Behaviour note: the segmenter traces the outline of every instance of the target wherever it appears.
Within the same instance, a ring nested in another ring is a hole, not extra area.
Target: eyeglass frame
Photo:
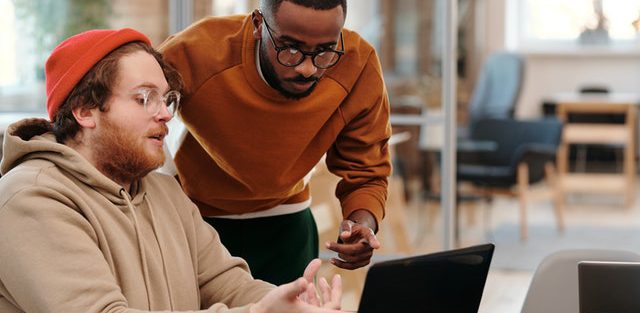
[[[276,51],[276,59],[278,63],[286,67],[295,67],[303,63],[307,57],[311,57],[312,62],[315,67],[322,69],[326,69],[330,68],[334,66],[338,63],[342,56],[345,52],[344,47],[344,43],[342,31],[340,33],[340,43],[342,47],[342,50],[337,50],[330,48],[318,51],[312,52],[302,51],[304,50],[294,47],[285,45],[279,48],[276,44],[273,36],[271,27],[268,24],[262,12],[258,11],[265,25],[273,46]],[[282,51],[287,49],[294,49],[300,52],[304,56],[295,64],[285,64],[281,61],[279,57]],[[335,62],[329,66],[323,67],[317,65],[315,60],[322,52],[333,52],[337,54],[337,58]]]
[[[153,117],[157,116],[160,112],[162,108],[162,104],[151,104],[157,107],[154,112],[150,112],[149,100],[151,101],[149,97],[152,92],[157,92],[160,97],[159,98],[160,102],[165,106],[172,117],[173,117],[179,106],[181,98],[181,93],[176,90],[170,90],[163,95],[161,95],[159,91],[155,88],[141,87],[130,93],[132,95],[143,95],[143,106],[146,112]],[[176,99],[175,103],[172,108],[166,103],[171,94],[176,95]],[[136,102],[139,100],[135,98]]]

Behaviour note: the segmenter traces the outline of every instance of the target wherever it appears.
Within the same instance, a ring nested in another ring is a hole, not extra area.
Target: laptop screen
[[[583,261],[578,263],[579,301],[580,313],[595,313],[608,312],[623,313],[640,312],[640,263],[633,262]]]
[[[479,307],[494,248],[493,244],[482,245],[378,263],[371,266],[368,272],[358,311],[359,313],[396,312],[443,312],[476,313]]]

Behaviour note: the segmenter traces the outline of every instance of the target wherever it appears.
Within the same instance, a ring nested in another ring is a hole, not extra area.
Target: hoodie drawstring
[[[151,289],[149,285],[150,281],[149,270],[147,262],[146,257],[145,251],[142,242],[142,236],[140,232],[138,221],[136,215],[135,209],[127,192],[121,188],[120,193],[126,201],[128,209],[130,210],[132,215],[135,233],[136,233],[138,248],[140,252],[141,261],[143,273],[144,282],[147,294],[148,308],[151,309],[151,301],[150,297],[151,293]]]
[[[161,257],[162,261],[163,273],[165,280],[166,285],[169,295],[169,304],[172,311],[174,307],[173,301],[173,297],[172,299],[173,293],[169,280],[169,276],[167,272],[167,266],[165,261],[165,257],[162,244],[161,245],[162,240],[160,238],[160,233],[156,229],[156,223],[154,214],[152,208],[151,204],[148,199],[146,192],[143,196],[144,201],[147,205],[151,219],[151,227],[155,235],[155,236]]]

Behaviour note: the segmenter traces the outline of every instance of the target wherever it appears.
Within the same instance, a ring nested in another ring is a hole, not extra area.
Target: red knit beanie
[[[140,41],[151,45],[149,38],[139,32],[129,28],[125,28],[118,30],[92,30],[81,33],[66,39],[55,48],[47,60],[45,67],[46,78],[47,108],[50,120],[53,121],[58,109],[66,99],[76,85],[93,66],[113,50],[129,42]]]

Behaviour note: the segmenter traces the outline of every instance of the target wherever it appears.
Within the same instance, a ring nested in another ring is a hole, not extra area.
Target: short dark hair
[[[261,10],[263,14],[272,15],[276,13],[279,8],[280,4],[284,1],[292,2],[292,3],[316,10],[327,10],[332,9],[339,5],[342,7],[344,17],[346,18],[347,8],[346,0],[261,0],[260,5]]]
[[[53,119],[53,132],[58,142],[63,144],[67,139],[75,137],[81,128],[72,113],[75,108],[83,107],[91,109],[96,108],[103,112],[108,110],[106,105],[110,96],[112,95],[112,89],[116,81],[118,73],[118,63],[121,58],[138,51],[143,51],[148,53],[154,57],[160,65],[171,90],[182,91],[183,83],[180,75],[173,67],[163,60],[162,55],[150,46],[142,42],[137,41],[122,45],[111,52],[92,67],[76,85],[60,107]]]

